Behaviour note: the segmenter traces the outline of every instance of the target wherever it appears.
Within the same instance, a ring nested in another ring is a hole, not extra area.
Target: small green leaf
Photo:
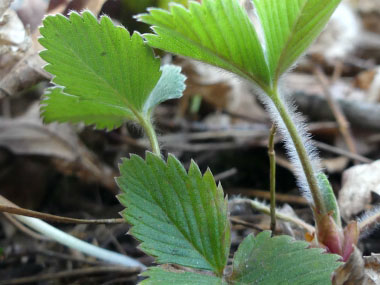
[[[180,97],[185,87],[184,83],[185,77],[180,74],[180,68],[172,66],[164,66],[160,71],[160,60],[154,56],[152,49],[145,44],[141,36],[135,32],[131,37],[127,30],[121,27],[116,27],[108,17],[102,17],[100,22],[89,12],[84,12],[81,16],[73,11],[69,18],[59,15],[46,17],[40,30],[43,37],[38,40],[46,49],[39,54],[49,64],[44,68],[54,76],[53,82],[60,87],[48,90],[42,111],[46,122],[58,121],[63,122],[71,121],[75,123],[82,121],[87,124],[93,124],[98,128],[112,129],[119,126],[126,120],[136,120],[136,114],[143,117],[147,117],[155,105],[165,100]]]
[[[149,113],[155,106],[163,102],[171,99],[175,99],[181,97],[185,87],[184,81],[186,80],[185,76],[181,74],[181,68],[177,66],[170,65],[166,65],[162,67],[162,75],[158,82],[156,86],[153,90],[148,98],[147,98],[142,111],[145,113]]]
[[[173,272],[163,269],[159,267],[154,267],[149,269],[141,275],[143,276],[150,277],[139,284],[144,285],[166,285],[170,284],[181,285],[223,285],[228,284],[221,279],[221,278],[213,276],[195,273],[189,272]]]
[[[117,181],[123,193],[119,197],[120,202],[127,208],[122,212],[126,221],[133,225],[130,234],[142,241],[141,248],[146,253],[157,257],[157,263],[172,263],[212,271],[221,276],[227,261],[230,244],[230,228],[227,211],[227,203],[223,196],[223,189],[215,184],[214,179],[209,169],[203,176],[196,164],[192,162],[188,173],[174,156],[170,155],[166,164],[160,157],[147,152],[146,161],[133,154],[130,159],[124,160],[120,168],[121,175]]]
[[[330,17],[341,0],[253,0],[256,8],[265,34],[267,54],[271,76],[275,82],[279,77],[291,67],[300,55],[304,52],[320,33],[328,21]]]
[[[334,192],[330,183],[327,177],[324,173],[323,174],[322,172],[317,175],[317,179],[324,203],[327,213],[331,214],[336,224],[341,228],[341,219],[339,207]]]
[[[162,9],[150,9],[148,14],[139,15],[139,19],[148,24],[153,25],[153,29],[156,34],[148,34],[144,35],[150,45],[157,48],[170,52],[199,60],[225,69],[235,73],[249,80],[253,80],[260,85],[264,85],[270,82],[268,67],[266,63],[262,46],[259,41],[258,36],[247,14],[237,0],[203,0],[201,5],[198,2],[190,1],[188,10],[180,5],[173,4],[170,8],[170,12]]]
[[[250,235],[241,243],[238,250],[235,254],[233,265],[233,272],[230,280],[234,285],[247,284],[274,285],[290,285],[327,284],[331,284],[331,276],[334,270],[342,264],[338,262],[339,256],[330,254],[322,254],[323,250],[315,248],[307,249],[309,244],[305,242],[295,241],[289,236],[280,236],[271,238],[271,232],[265,231],[256,236]]]

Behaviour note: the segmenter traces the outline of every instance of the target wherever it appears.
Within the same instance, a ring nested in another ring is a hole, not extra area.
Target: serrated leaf
[[[291,67],[297,59],[308,47],[312,43],[322,30],[328,21],[331,15],[341,0],[253,0],[264,31],[266,42],[267,57],[272,78],[277,81],[279,77]]]
[[[159,157],[148,152],[145,160],[133,154],[130,159],[125,159],[120,167],[121,176],[117,180],[123,194],[119,195],[119,200],[126,208],[123,212],[123,217],[133,226],[130,232],[133,236],[142,241],[141,249],[147,253],[156,257],[158,263],[170,263],[212,271],[219,275],[221,275],[226,264],[230,245],[230,226],[228,221],[227,204],[223,196],[223,188],[217,187],[209,169],[203,176],[196,164],[192,162],[188,173],[174,156],[170,155],[166,163]]]
[[[262,46],[259,41],[258,36],[247,14],[237,0],[203,0],[202,4],[192,1],[189,4],[189,10],[180,5],[172,5],[169,12],[162,9],[150,9],[148,14],[139,15],[139,19],[148,24],[153,25],[153,29],[156,34],[148,34],[144,35],[150,45],[163,50],[192,58],[223,68],[255,82],[263,86],[270,82],[269,71],[266,63]]]
[[[46,122],[56,121],[63,122],[69,121],[76,122],[82,121],[88,124],[93,124],[98,128],[105,128],[112,129],[119,126],[126,120],[136,120],[136,113],[146,117],[155,105],[165,100],[182,96],[185,77],[181,75],[179,67],[165,66],[160,71],[160,60],[154,56],[152,49],[145,44],[141,36],[135,32],[131,37],[127,30],[122,27],[116,27],[108,17],[103,16],[99,22],[90,12],[86,11],[81,15],[74,12],[67,18],[61,15],[51,16],[46,17],[40,30],[42,37],[38,40],[46,49],[39,54],[49,64],[44,68],[54,76],[53,83],[64,88],[49,89],[42,111]]]
[[[279,236],[271,238],[271,232],[265,231],[256,236],[250,235],[241,243],[238,250],[235,254],[233,264],[233,272],[230,278],[231,283],[237,285],[241,284],[280,285],[286,285],[331,284],[331,276],[334,270],[343,263],[337,262],[340,256],[322,253],[322,249],[315,248],[307,249],[309,243],[298,241],[294,241],[290,236]]]
[[[218,277],[208,275],[189,272],[173,272],[163,269],[159,267],[152,267],[142,274],[142,276],[150,277],[139,284],[144,285],[166,285],[170,284],[181,285],[223,285],[228,284],[224,281]]]

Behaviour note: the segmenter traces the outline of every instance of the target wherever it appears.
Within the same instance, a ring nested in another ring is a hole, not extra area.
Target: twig
[[[282,213],[276,212],[276,218],[277,218],[284,221],[292,223],[304,229],[310,233],[314,233],[315,232],[315,228],[302,220],[301,219],[289,216]],[[270,208],[256,201],[248,199],[236,198],[232,201],[235,203],[247,203],[251,205],[251,207],[258,211],[268,215],[270,215]]]
[[[339,126],[339,129],[347,145],[347,146],[351,153],[357,154],[357,150],[356,147],[355,142],[350,129],[350,125],[343,112],[340,106],[334,99],[331,93],[329,81],[321,68],[319,66],[315,68],[314,72],[322,86],[328,103],[334,115]]]
[[[100,267],[95,267],[78,269],[59,272],[57,273],[52,273],[36,275],[37,276],[19,278],[0,281],[0,285],[6,285],[21,284],[38,282],[48,280],[58,279],[65,278],[70,278],[82,276],[95,274],[114,273],[135,274],[141,271],[139,267],[131,267],[129,268],[117,266],[98,266]]]
[[[370,163],[374,162],[374,161],[361,155],[352,153],[336,147],[317,141],[313,141],[313,142],[317,148],[334,153],[340,155],[344,156],[348,158],[353,159],[360,162],[365,163]]]
[[[232,169],[227,170],[223,172],[219,173],[215,175],[214,176],[214,180],[217,181],[223,180],[230,177],[234,175],[238,172],[236,168],[232,168]]]
[[[230,217],[230,221],[236,224],[239,224],[244,226],[247,227],[254,229],[260,232],[264,231],[265,230],[261,228],[256,225],[245,221],[239,218],[232,216]]]
[[[334,66],[333,75],[332,73],[331,83],[335,83],[340,77],[341,79],[344,69],[344,64],[342,60],[338,59],[335,63]]]
[[[270,163],[270,211],[271,221],[270,226],[272,233],[272,235],[275,231],[276,227],[276,160],[274,146],[274,139],[277,129],[275,124],[273,124],[270,133],[268,147],[268,152]]]
[[[109,219],[98,219],[92,220],[71,218],[58,216],[39,212],[22,208],[15,207],[11,206],[1,205],[0,203],[0,212],[2,212],[19,215],[24,216],[37,218],[48,221],[61,223],[76,224],[116,224],[125,223],[125,220],[121,218]]]
[[[84,258],[70,255],[62,253],[44,249],[38,249],[34,251],[29,252],[31,253],[29,254],[34,254],[41,255],[52,258],[55,258],[67,261],[77,262],[84,263],[92,265],[100,265],[102,264],[98,261],[91,260]]]
[[[125,277],[117,278],[112,280],[106,281],[107,282],[100,284],[102,285],[106,285],[119,284],[129,284],[130,282],[128,283],[128,281],[131,281],[135,278],[132,276],[128,276],[130,277]]]
[[[380,131],[380,104],[375,104],[367,102],[342,99],[338,99],[337,102],[348,120],[353,127],[365,130]],[[310,94],[300,91],[290,94],[290,97],[299,108],[299,110],[313,120],[326,121],[334,120],[334,116],[331,111],[325,98],[325,97],[314,94]]]
[[[232,194],[241,194],[247,196],[256,197],[261,199],[270,200],[270,192],[268,191],[260,190],[245,188],[230,188],[232,189],[227,189],[226,192]],[[308,201],[303,197],[294,195],[290,195],[277,193],[276,196],[276,200],[283,203],[295,204],[304,205],[309,205]]]

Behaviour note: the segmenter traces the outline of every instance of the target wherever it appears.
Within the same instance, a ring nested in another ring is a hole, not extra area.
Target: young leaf
[[[189,272],[173,272],[165,270],[159,267],[154,267],[149,269],[141,275],[143,276],[150,277],[139,284],[144,285],[166,285],[170,284],[183,285],[227,285],[227,283],[218,277],[208,275]]]
[[[256,81],[259,85],[264,85],[270,81],[268,68],[265,60],[264,53],[256,32],[247,14],[237,0],[203,0],[202,4],[192,1],[189,4],[189,10],[180,5],[172,5],[169,12],[162,9],[149,9],[150,13],[139,15],[139,19],[148,24],[153,25],[153,29],[156,34],[148,34],[144,35],[150,45],[154,47],[162,49],[166,51],[190,57],[225,69],[235,73],[247,79]]]
[[[209,169],[203,176],[196,164],[192,161],[188,174],[175,157],[170,155],[166,163],[159,157],[148,152],[145,160],[133,154],[130,159],[124,160],[120,168],[121,175],[117,181],[123,193],[119,197],[120,202],[127,208],[122,212],[126,221],[133,225],[130,233],[142,242],[141,249],[147,253],[156,257],[158,263],[171,263],[212,271],[221,276],[228,258],[230,243],[230,232],[226,202],[223,196],[223,190],[215,184],[214,179]]]
[[[231,284],[258,284],[262,285],[283,284],[298,284],[302,285],[313,284],[331,284],[331,275],[335,269],[342,264],[337,262],[338,256],[330,254],[322,254],[322,249],[313,248],[307,249],[309,243],[297,241],[293,241],[291,237],[287,236],[280,236],[271,238],[271,232],[265,231],[256,236],[250,235],[241,243],[238,250],[235,254],[233,264],[233,272],[230,278]]]
[[[322,172],[317,175],[317,177],[318,183],[320,188],[323,199],[327,213],[331,214],[336,224],[341,228],[341,218],[339,208],[336,197],[333,190],[331,185],[326,175]]]
[[[141,36],[137,32],[130,36],[127,30],[121,27],[116,27],[108,17],[102,17],[100,22],[89,12],[85,12],[81,15],[74,12],[70,14],[70,19],[60,15],[46,17],[40,30],[43,37],[38,40],[47,50],[40,52],[41,57],[50,64],[44,68],[55,76],[53,82],[60,86],[48,90],[42,109],[45,122],[57,121],[62,122],[70,121],[75,123],[82,121],[87,124],[93,124],[98,128],[112,129],[119,126],[126,120],[136,120],[136,116],[148,117],[151,110],[155,105],[165,100],[180,97],[184,88],[185,77],[180,74],[180,68],[172,66],[164,66],[160,71],[160,60],[154,56],[152,49],[145,44]]]
[[[312,43],[322,30],[328,21],[331,15],[341,1],[342,0],[253,0],[256,8],[264,31],[266,42],[266,53],[269,64],[270,73],[274,81],[277,81],[280,76],[290,68],[297,59],[308,47]]]

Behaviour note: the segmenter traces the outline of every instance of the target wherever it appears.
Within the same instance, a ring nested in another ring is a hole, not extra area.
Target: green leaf
[[[328,21],[333,12],[342,0],[253,0],[259,16],[264,32],[266,41],[267,57],[269,64],[270,73],[274,81],[277,81],[279,77],[291,67],[300,55],[304,52],[320,33]]]
[[[235,254],[233,265],[233,272],[230,278],[231,284],[249,284],[272,285],[279,284],[283,285],[287,284],[291,285],[326,284],[331,284],[331,275],[335,269],[342,264],[336,261],[340,256],[329,254],[322,254],[323,250],[315,248],[307,249],[309,244],[305,242],[293,241],[291,237],[287,236],[280,236],[271,238],[271,232],[265,231],[256,236],[250,235],[241,243],[238,250]]]
[[[166,285],[170,284],[183,285],[223,285],[228,284],[221,279],[221,278],[213,276],[208,275],[189,272],[174,272],[163,269],[159,267],[154,267],[149,269],[141,275],[143,276],[150,277],[139,284],[144,285]]]
[[[202,4],[192,1],[189,4],[189,10],[180,5],[172,5],[169,12],[162,9],[149,9],[150,13],[139,15],[139,19],[148,24],[153,25],[153,29],[156,34],[148,34],[144,35],[150,45],[163,50],[192,58],[226,69],[239,75],[249,80],[253,80],[260,85],[264,86],[270,82],[269,72],[265,59],[263,49],[256,32],[247,14],[237,0],[203,0]]]
[[[173,263],[200,269],[209,270],[221,275],[227,262],[230,244],[230,228],[227,211],[227,203],[223,196],[223,189],[215,184],[214,178],[209,170],[202,176],[198,166],[192,161],[188,174],[175,156],[170,155],[166,164],[160,157],[148,152],[145,160],[133,154],[130,159],[125,159],[120,167],[121,176],[117,181],[123,193],[119,197],[120,202],[127,208],[122,212],[126,221],[133,225],[130,234],[142,241],[141,248],[146,253],[157,257],[157,263]]]
[[[119,126],[126,120],[137,120],[136,116],[148,117],[151,110],[155,105],[165,100],[180,97],[185,87],[184,83],[185,77],[180,74],[180,68],[172,66],[164,66],[160,71],[160,60],[154,56],[152,49],[145,44],[141,36],[137,32],[130,36],[127,30],[121,27],[116,27],[108,17],[102,17],[100,22],[89,12],[85,12],[81,15],[72,12],[69,19],[61,15],[51,16],[46,17],[40,30],[43,37],[38,40],[47,50],[40,52],[41,57],[49,64],[44,68],[54,76],[53,82],[60,87],[48,90],[42,111],[46,122],[58,121],[63,122],[71,121],[75,123],[82,121],[87,124],[93,124],[98,128],[112,129]]]
[[[331,214],[336,224],[341,227],[341,219],[340,212],[336,197],[333,190],[331,185],[327,177],[324,173],[323,174],[322,172],[317,175],[317,179],[322,196],[326,211]]]

